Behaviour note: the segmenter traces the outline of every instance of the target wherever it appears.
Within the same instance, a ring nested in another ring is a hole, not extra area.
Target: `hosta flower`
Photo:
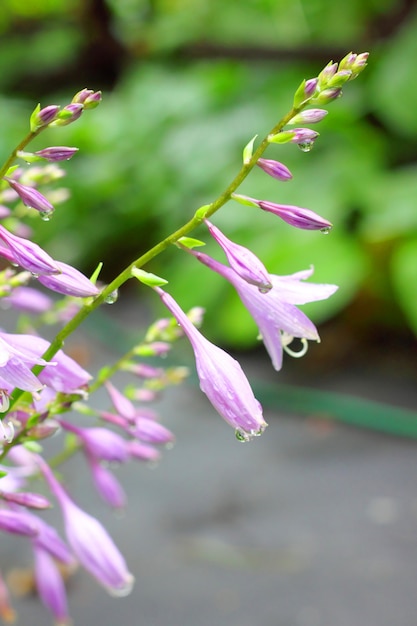
[[[259,158],[256,164],[264,171],[269,175],[279,180],[283,181],[287,181],[292,179],[292,175],[289,169],[283,164],[275,160]]]
[[[293,338],[319,341],[319,337],[316,327],[306,315],[294,305],[326,299],[338,289],[336,285],[308,283],[304,281],[312,275],[313,269],[303,271],[287,276],[271,276],[273,287],[268,293],[260,294],[258,290],[244,281],[230,268],[202,253],[190,251],[198,260],[227,279],[235,288],[244,305],[252,316],[258,327],[264,344],[270,356],[275,369],[279,370],[282,366],[283,347],[286,348]]]
[[[78,437],[85,448],[86,452],[93,457],[99,460],[110,462],[122,463],[127,461],[129,454],[126,445],[126,440],[115,432],[103,427],[98,427],[82,428],[64,420],[60,420],[60,423],[63,428],[73,433]]]
[[[67,598],[64,581],[56,563],[49,553],[41,547],[35,541],[33,550],[34,554],[34,572],[37,591],[42,604],[47,608],[54,617],[56,626],[70,626],[71,622],[68,612]]]
[[[256,400],[248,381],[239,363],[224,351],[210,342],[196,329],[187,316],[171,296],[160,288],[155,288],[164,304],[170,311],[180,325],[191,343],[194,352],[201,390],[205,393],[212,405],[225,420],[235,429],[237,437],[241,440],[246,441],[262,433],[267,425],[263,417],[261,404]],[[249,287],[258,293],[260,298],[264,297],[254,286]],[[239,277],[244,284],[249,286],[245,281]]]
[[[68,542],[81,565],[92,575],[113,595],[123,596],[128,594],[132,589],[135,580],[128,570],[123,557],[102,525],[94,518],[81,509],[73,502],[53,475],[49,467],[40,458],[40,468],[46,479],[51,490],[57,499],[63,513],[65,529]]]
[[[40,391],[43,387],[43,383],[35,376],[31,370],[35,365],[52,366],[41,358],[42,348],[35,353],[15,344],[15,342],[10,341],[10,337],[15,337],[15,335],[8,335],[4,333],[0,333],[0,387],[11,391],[16,387],[25,391],[36,392]]]
[[[272,286],[267,270],[259,259],[248,249],[231,241],[216,227],[206,218],[205,223],[212,237],[217,241],[224,251],[231,267],[237,273],[247,282],[257,286],[263,292],[268,291]]]
[[[6,381],[13,387],[29,391],[39,391],[45,385],[57,392],[69,393],[82,393],[92,376],[61,350],[57,352],[51,362],[44,361],[41,357],[49,347],[49,342],[39,337],[33,335],[0,333],[0,387],[2,379]],[[47,366],[35,377],[30,370],[35,365]],[[1,365],[2,346],[4,366]]]

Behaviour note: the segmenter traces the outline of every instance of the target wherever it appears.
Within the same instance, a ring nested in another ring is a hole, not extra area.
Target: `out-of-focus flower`
[[[40,468],[59,503],[63,514],[67,539],[75,555],[84,568],[92,574],[112,595],[123,596],[131,592],[134,582],[134,578],[127,568],[125,560],[102,525],[97,520],[78,507],[70,498],[55,478],[46,463],[40,459]]]
[[[53,303],[52,299],[38,290],[30,287],[20,286],[14,289],[13,289],[9,296],[4,297],[0,300],[1,305],[9,305],[14,308],[27,313],[36,314],[41,314],[49,311]]]
[[[35,540],[33,549],[34,553],[34,570],[36,586],[40,600],[43,604],[51,613],[55,620],[55,626],[68,626],[72,623],[68,613],[67,598],[64,581],[60,572],[54,560],[48,552],[38,545]]]
[[[102,461],[122,463],[128,460],[128,452],[125,439],[116,433],[104,427],[99,427],[81,428],[71,423],[61,419],[60,424],[66,430],[73,433],[79,438],[89,455],[97,459]]]
[[[221,349],[210,342],[195,328],[186,315],[175,301],[168,293],[157,287],[155,289],[163,302],[181,326],[193,347],[201,389],[207,396],[213,406],[224,419],[235,429],[237,437],[243,441],[248,441],[253,437],[261,434],[267,425],[263,417],[261,405],[255,398],[249,383],[238,362]],[[261,297],[265,297],[255,287],[251,286]],[[235,272],[229,268],[231,272],[237,276]],[[246,285],[250,285],[238,277]]]

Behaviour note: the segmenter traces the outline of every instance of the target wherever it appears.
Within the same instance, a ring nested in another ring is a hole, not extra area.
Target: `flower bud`
[[[288,123],[292,125],[295,124],[307,124],[319,122],[328,114],[328,111],[323,109],[307,109],[294,116]]]
[[[286,181],[292,179],[292,175],[289,169],[283,164],[277,161],[269,159],[259,158],[257,164],[260,168],[272,177],[282,181]]]
[[[34,154],[48,161],[55,162],[65,160],[69,160],[79,149],[75,147],[55,146],[57,147],[49,147],[35,152]]]
[[[33,112],[30,119],[30,127],[32,132],[35,132],[41,128],[48,125],[55,120],[60,108],[58,105],[50,105],[41,109],[39,104]]]
[[[37,189],[20,183],[10,178],[6,178],[7,181],[12,188],[18,195],[25,205],[38,211],[43,215],[53,214],[54,208],[53,206]]]
[[[55,126],[60,126],[67,125],[77,120],[81,115],[84,109],[84,105],[80,103],[70,103],[60,110],[55,120],[52,124]]]

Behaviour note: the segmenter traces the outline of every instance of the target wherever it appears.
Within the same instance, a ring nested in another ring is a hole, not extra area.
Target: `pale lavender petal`
[[[61,574],[55,562],[48,552],[47,552],[34,542],[34,569],[36,586],[41,603],[51,612],[59,626],[70,625],[71,621],[68,614],[67,598],[66,594],[65,585]]]

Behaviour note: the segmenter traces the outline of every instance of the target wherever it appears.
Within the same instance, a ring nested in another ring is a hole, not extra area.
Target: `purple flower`
[[[0,225],[0,238],[8,246],[8,250],[4,251],[3,247],[0,248],[0,254],[16,263],[33,274],[58,274],[60,270],[56,262],[38,245],[28,240],[12,234],[7,229]],[[10,256],[11,251],[12,260]]]
[[[66,591],[64,582],[60,572],[55,562],[48,552],[34,542],[34,570],[36,586],[39,597],[42,603],[51,613],[54,617],[56,626],[68,626],[72,623],[69,617],[68,611]]]
[[[271,358],[273,366],[278,372],[282,366],[283,347],[293,355],[298,356],[287,349],[287,345],[295,338],[319,341],[319,337],[316,327],[306,315],[294,305],[326,299],[337,290],[337,286],[328,284],[319,284],[302,282],[312,274],[312,269],[303,271],[287,276],[270,276],[274,287],[266,294],[260,294],[258,290],[244,281],[228,267],[202,253],[190,251],[198,260],[227,279],[235,288],[241,300],[254,319],[258,327],[264,344]]]
[[[140,442],[136,440],[132,440],[127,443],[128,447],[129,453],[131,457],[139,460],[151,462],[155,462],[159,460],[161,455],[159,450],[153,446],[146,444]]]
[[[89,459],[89,465],[94,485],[101,498],[114,509],[124,509],[126,505],[126,495],[121,485],[112,472],[95,459],[91,457]]]
[[[161,444],[165,445],[173,442],[175,438],[172,432],[155,420],[144,417],[137,417],[135,426],[130,430],[133,435],[143,442],[153,444]]]
[[[79,508],[70,498],[54,477],[49,467],[40,458],[40,467],[51,489],[59,503],[63,514],[66,534],[69,543],[75,555],[84,568],[92,574],[112,595],[123,596],[129,594],[134,584],[134,578],[129,572],[123,557],[102,525],[94,518]]]
[[[39,282],[46,287],[56,292],[66,295],[78,297],[83,297],[96,296],[101,292],[89,279],[76,269],[66,263],[55,261],[55,264],[58,268],[60,273],[52,275],[38,275]]]
[[[6,501],[26,507],[36,509],[44,509],[52,507],[50,503],[43,495],[39,494],[30,492],[4,492],[0,491],[0,498]]]
[[[129,422],[133,422],[136,415],[136,411],[135,407],[131,401],[123,394],[108,380],[105,385],[111,401],[115,409],[120,416]]]
[[[293,177],[289,169],[283,164],[275,160],[259,158],[257,164],[264,171],[269,175],[279,180],[284,181],[288,181]]]
[[[71,159],[74,155],[79,149],[75,147],[57,146],[53,146],[36,151],[34,154],[47,160],[48,161],[54,162]]]
[[[210,233],[223,249],[226,255],[230,265],[235,272],[248,283],[255,285],[263,292],[267,292],[272,286],[267,270],[258,258],[248,249],[231,241],[216,227],[206,219],[205,223],[208,228]]]
[[[43,387],[43,383],[32,373],[31,369],[36,365],[42,365],[49,366],[49,363],[40,358],[41,350],[36,354],[17,345],[9,339],[17,337],[14,335],[8,335],[4,333],[0,333],[0,386],[10,391],[16,387],[25,391],[36,392],[40,391]]]
[[[10,296],[2,298],[2,304],[9,305],[16,309],[33,314],[41,314],[49,311],[53,303],[50,298],[36,289],[24,286],[20,286],[12,290]]]
[[[50,214],[54,212],[54,208],[52,204],[36,189],[27,185],[24,185],[10,178],[4,178],[18,195],[25,205],[38,211],[44,215]]]
[[[89,455],[99,460],[121,463],[127,461],[129,455],[126,445],[126,440],[116,433],[106,428],[102,427],[81,428],[63,420],[60,420],[60,424],[64,429],[74,433],[81,441]]]
[[[58,113],[55,120],[52,124],[58,126],[67,125],[77,120],[81,115],[84,109],[84,105],[80,103],[76,103],[72,102],[61,109]]]
[[[252,437],[262,434],[267,425],[263,417],[261,404],[255,399],[249,383],[238,362],[221,349],[210,342],[196,329],[175,301],[168,293],[157,287],[155,289],[163,302],[181,326],[193,347],[201,389],[207,396],[212,405],[225,420],[235,429],[237,438],[243,441],[249,441]],[[232,273],[243,283],[252,289],[263,298],[256,287],[250,286],[233,271],[229,268]]]
[[[33,537],[38,534],[38,528],[28,516],[24,512],[8,510],[9,509],[0,509],[0,530],[13,534]]]
[[[38,383],[35,388],[22,387],[15,381],[13,386],[30,391],[35,391],[39,390],[45,385],[58,392],[69,393],[82,393],[92,376],[87,372],[76,362],[61,350],[55,354],[52,362],[47,362],[40,358],[50,346],[49,342],[37,336],[22,334],[14,334],[0,333],[0,350],[2,345],[6,344],[11,354],[16,354],[16,358],[20,358],[21,362],[25,360],[32,367],[37,364],[47,366],[38,374],[38,379],[30,372],[31,375]],[[5,374],[0,363],[0,377],[5,379]],[[10,360],[6,365],[10,367]]]

